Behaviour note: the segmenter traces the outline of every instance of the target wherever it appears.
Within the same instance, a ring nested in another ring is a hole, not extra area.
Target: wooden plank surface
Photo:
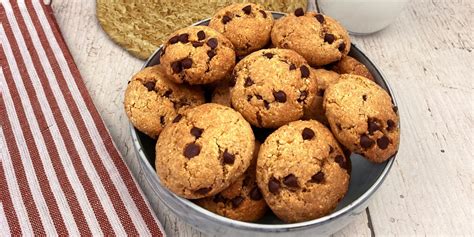
[[[474,68],[472,22],[474,11],[474,1],[466,0],[447,1],[443,0],[420,0],[411,2],[394,24],[380,32],[364,37],[353,37],[353,42],[365,52],[382,70],[393,89],[400,106],[402,136],[399,154],[391,172],[364,214],[334,236],[409,235],[473,235],[473,159],[474,154],[472,138],[474,123],[473,89],[472,72]],[[207,236],[181,221],[153,196],[143,179],[132,144],[128,128],[128,121],[123,109],[123,95],[127,82],[133,73],[139,70],[143,63],[112,43],[101,29],[95,16],[95,1],[78,1],[54,0],[52,4],[59,26],[85,81],[87,87],[118,148],[156,211],[169,236]]]

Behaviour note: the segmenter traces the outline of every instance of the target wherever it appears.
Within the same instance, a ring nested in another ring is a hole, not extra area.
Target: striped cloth
[[[144,235],[163,236],[162,228],[159,223],[113,143],[104,124],[95,108],[58,28],[50,7],[43,4],[41,0],[1,0],[0,16],[1,20],[0,33],[1,46],[0,51],[0,146],[1,150],[0,188],[0,235],[70,235],[74,236],[85,235]]]

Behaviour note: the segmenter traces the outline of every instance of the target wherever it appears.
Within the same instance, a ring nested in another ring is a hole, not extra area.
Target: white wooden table
[[[364,214],[335,236],[359,235],[363,236],[386,235],[474,235],[473,156],[474,98],[473,94],[474,46],[473,32],[474,0],[419,0],[411,2],[394,24],[382,31],[365,37],[352,37],[355,44],[359,47],[380,67],[393,88],[399,104],[402,128],[401,144],[397,159],[388,177]],[[132,144],[127,119],[122,106],[124,90],[130,77],[142,67],[143,61],[136,59],[110,41],[99,25],[95,15],[95,1],[89,0],[77,1],[53,0],[52,6],[63,35],[81,72],[90,93],[115,142],[134,175],[139,182],[143,179]],[[183,222],[154,197],[150,195],[149,188],[142,184],[143,189],[157,213],[169,236],[206,236]]]

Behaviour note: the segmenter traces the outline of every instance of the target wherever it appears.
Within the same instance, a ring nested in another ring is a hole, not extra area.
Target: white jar
[[[376,32],[386,27],[393,22],[403,9],[408,0],[316,0],[316,4],[320,12],[336,19],[351,33],[356,34],[368,34]]]

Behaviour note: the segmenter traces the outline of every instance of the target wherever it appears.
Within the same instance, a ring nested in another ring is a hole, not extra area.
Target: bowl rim
[[[274,232],[278,232],[287,231],[291,229],[298,229],[309,228],[315,226],[322,225],[332,220],[344,215],[362,205],[374,194],[384,181],[392,167],[398,152],[397,152],[385,162],[385,166],[382,172],[374,183],[370,187],[370,188],[348,205],[338,210],[320,218],[302,222],[285,224],[263,224],[239,221],[228,218],[211,212],[184,198],[178,196],[162,186],[163,190],[175,198],[187,207],[205,215],[207,219],[217,222],[220,224],[229,224],[247,230],[260,230]],[[143,172],[148,172],[157,173],[150,164],[142,148],[142,145],[138,137],[137,132],[131,122],[129,123],[132,139],[135,149],[139,156],[140,169],[146,168],[148,170]],[[388,82],[385,79],[385,75],[380,71],[378,66],[374,63],[359,49],[353,44],[350,45],[356,50],[372,64],[376,72],[381,76],[394,105],[398,107],[398,105],[392,89]],[[161,44],[150,57],[146,61],[141,69],[148,67],[151,62],[161,50],[162,46]],[[210,21],[210,17],[194,23],[190,26],[196,26]],[[270,11],[273,16],[276,15],[284,16],[288,14],[282,12]],[[162,200],[164,204],[174,212],[176,213],[172,207],[164,200]],[[161,184],[157,175],[152,177],[155,179]],[[399,120],[399,129],[401,129],[401,124]],[[155,190],[152,191],[156,194]],[[148,179],[147,175],[145,178]]]

